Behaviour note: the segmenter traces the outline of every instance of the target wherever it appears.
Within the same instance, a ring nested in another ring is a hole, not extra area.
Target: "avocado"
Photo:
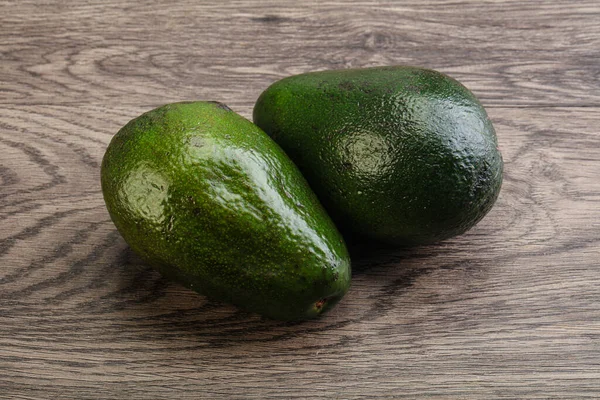
[[[400,246],[432,243],[464,233],[484,217],[498,197],[502,180],[503,164],[494,129],[482,105],[470,91],[457,81],[437,71],[407,66],[392,66],[315,72],[288,77],[274,83],[264,91],[256,102],[253,113],[254,122],[279,144],[300,169],[346,239],[355,241],[367,239]]]
[[[101,167],[101,185],[107,209],[119,232],[136,254],[163,274],[204,295],[274,319],[297,320],[316,317],[334,306],[349,289],[350,263],[344,240],[297,168],[274,141],[251,122],[232,111],[225,105],[214,102],[182,102],[162,106],[133,119],[114,136],[107,149]]]

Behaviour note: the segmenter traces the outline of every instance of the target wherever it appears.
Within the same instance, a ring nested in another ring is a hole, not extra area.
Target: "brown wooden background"
[[[0,1],[0,399],[418,398],[479,399],[504,398],[600,398],[600,32],[599,0],[379,1],[114,1]],[[304,71],[395,64],[421,65],[451,74],[472,89],[485,105],[495,125],[505,161],[505,184],[495,209],[476,227],[464,236],[435,245],[401,252],[382,252],[355,260],[353,288],[339,307],[321,320],[296,324],[268,321],[206,299],[169,282],[139,262],[119,236],[105,211],[99,187],[99,162],[112,135],[131,118],[163,103],[197,99],[222,101],[247,118],[259,93],[277,79]]]

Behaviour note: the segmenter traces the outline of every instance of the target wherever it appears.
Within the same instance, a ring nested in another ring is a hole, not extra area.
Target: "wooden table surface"
[[[180,1],[176,2],[99,0],[75,1],[0,1],[0,398],[13,399],[416,398],[481,399],[504,398],[600,398],[600,27],[599,0],[377,1]],[[434,245],[402,251],[378,251],[353,260],[353,287],[341,304],[323,319],[301,323],[276,323],[209,300],[166,280],[138,260],[118,234],[105,209],[99,185],[100,162],[108,142],[121,126],[142,112],[168,102],[199,99],[221,101],[248,118],[258,94],[277,79],[304,71],[398,64],[418,65],[440,70],[462,81],[483,101],[496,128],[505,163],[505,179],[498,203],[488,216],[466,235]]]

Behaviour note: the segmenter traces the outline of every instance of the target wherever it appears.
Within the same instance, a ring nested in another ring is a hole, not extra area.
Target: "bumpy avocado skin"
[[[276,82],[263,92],[254,107],[253,121],[278,143],[297,165],[339,228],[348,239],[367,238],[394,245],[428,244],[464,233],[484,217],[496,201],[502,182],[503,164],[494,129],[483,107],[471,92],[457,81],[436,71],[413,67],[397,66],[315,72],[289,77]]]
[[[166,105],[146,113],[131,121],[114,136],[103,159],[101,171],[102,190],[109,213],[118,230],[134,251],[163,274],[205,295],[275,319],[296,320],[316,317],[334,306],[348,290],[350,279],[350,261],[343,239],[298,170],[276,143],[252,123],[220,103],[210,102],[186,102]]]

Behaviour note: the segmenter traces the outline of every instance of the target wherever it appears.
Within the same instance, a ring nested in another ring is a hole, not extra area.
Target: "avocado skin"
[[[496,201],[502,182],[503,164],[494,129],[482,105],[470,91],[457,81],[439,72],[416,67],[392,66],[307,73],[286,78],[276,82],[263,92],[255,104],[253,115],[254,122],[278,143],[298,166],[340,230],[350,242],[368,239],[394,245],[411,245],[428,244],[464,233],[484,217]]]
[[[185,102],[165,105],[133,119],[114,136],[103,159],[101,170],[102,191],[111,218],[125,240],[138,255],[165,275],[204,295],[274,319],[297,320],[316,317],[334,306],[348,290],[350,281],[350,261],[343,239],[300,173],[278,145],[256,126],[218,102]]]

